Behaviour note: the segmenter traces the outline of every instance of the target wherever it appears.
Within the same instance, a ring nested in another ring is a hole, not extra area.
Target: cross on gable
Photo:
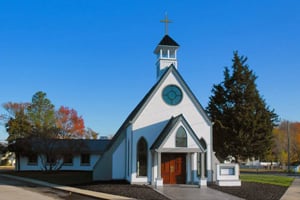
[[[160,22],[165,23],[165,35],[168,35],[168,23],[172,23],[173,22],[169,20],[168,17],[167,13],[166,12],[165,19],[161,20],[160,21]]]

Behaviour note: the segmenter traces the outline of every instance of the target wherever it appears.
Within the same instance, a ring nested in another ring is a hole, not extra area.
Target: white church
[[[178,71],[177,52],[179,46],[167,33],[166,27],[166,33],[153,52],[157,55],[156,67],[157,71],[157,81],[154,85],[130,114],[124,122],[111,140],[84,140],[85,148],[81,148],[79,155],[73,155],[68,158],[63,158],[63,165],[61,170],[82,170],[93,171],[93,178],[95,181],[100,180],[126,180],[130,183],[149,184],[157,186],[162,186],[165,184],[196,184],[204,187],[208,183],[216,180],[216,164],[218,162],[213,152],[212,135],[212,123],[203,108]],[[16,170],[40,170],[42,161],[37,156],[27,157],[21,154],[17,157],[16,164]],[[168,23],[167,18],[164,22]]]
[[[217,159],[214,157],[212,140],[212,123],[203,108],[178,71],[177,52],[179,45],[166,33],[153,52],[157,55],[156,67],[157,71],[157,81],[154,85],[130,114],[121,126],[111,141],[103,155],[96,163],[93,170],[93,180],[126,180],[131,183],[150,184],[157,186],[163,186],[163,184],[195,184],[204,185],[215,180],[215,171]]]

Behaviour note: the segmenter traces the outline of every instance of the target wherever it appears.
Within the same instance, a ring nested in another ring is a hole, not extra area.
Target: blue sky
[[[30,102],[33,94],[38,91],[45,91],[48,97],[57,108],[62,105],[75,109],[85,119],[85,125],[104,135],[114,134],[127,116],[148,91],[156,81],[155,56],[152,52],[164,35],[164,24],[160,23],[166,12],[173,22],[169,26],[169,35],[181,45],[178,54],[178,69],[202,105],[206,107],[211,93],[212,85],[222,82],[224,67],[232,64],[233,51],[238,50],[240,55],[248,56],[248,64],[257,76],[257,87],[269,106],[283,119],[300,122],[300,95],[299,91],[300,81],[300,0],[265,0],[261,1],[245,0],[220,0],[216,1],[192,0],[181,1],[163,0],[142,1],[120,0],[101,1],[97,0],[68,0],[34,1],[0,0],[0,104],[10,101],[17,102]],[[7,135],[2,125],[0,131],[0,140],[6,139]],[[0,113],[5,111],[0,107]]]

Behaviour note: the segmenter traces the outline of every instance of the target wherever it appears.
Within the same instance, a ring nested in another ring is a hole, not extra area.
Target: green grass
[[[288,187],[290,186],[294,179],[294,178],[283,176],[270,175],[250,174],[241,174],[240,177],[242,181],[249,182],[253,182],[267,184],[277,185],[281,186]]]

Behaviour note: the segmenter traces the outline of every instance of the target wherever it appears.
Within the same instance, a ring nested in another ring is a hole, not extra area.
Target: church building
[[[162,186],[165,184],[195,184],[203,186],[210,182],[214,181],[215,167],[217,160],[213,152],[212,135],[212,123],[201,105],[181,75],[178,70],[177,55],[177,51],[179,47],[178,43],[171,38],[166,31],[166,33],[153,52],[157,56],[156,69],[157,81],[140,102],[129,115],[112,139],[103,154],[93,167],[93,180],[126,180],[131,183],[150,184],[158,186]]]

